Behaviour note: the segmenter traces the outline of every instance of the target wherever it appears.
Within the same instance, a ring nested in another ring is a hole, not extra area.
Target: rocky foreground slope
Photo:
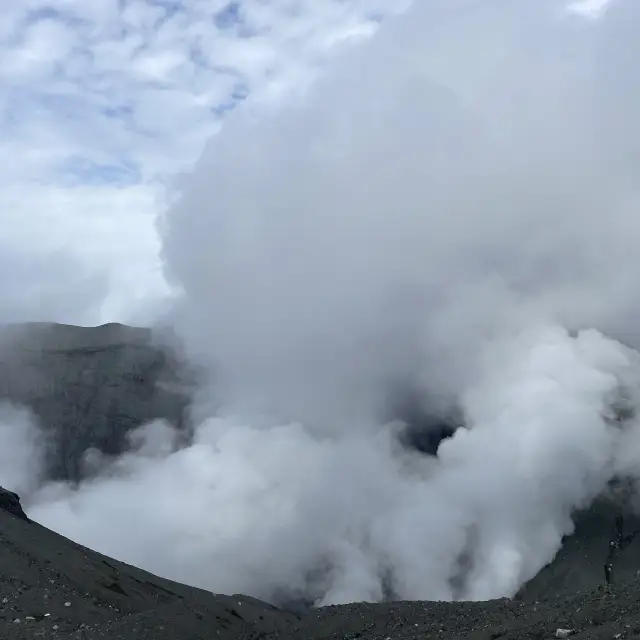
[[[636,577],[616,585],[609,591],[589,589],[531,600],[502,600],[478,603],[397,602],[382,604],[353,604],[313,610],[305,615],[294,615],[248,597],[236,595],[221,596],[165,580],[87,549],[7,509],[0,490],[0,639],[21,640],[30,638],[137,640],[422,640],[430,639],[519,640],[560,637],[609,639],[620,638],[640,638],[640,580]]]
[[[176,640],[215,639],[354,640],[401,640],[435,638],[505,639],[568,637],[581,638],[640,638],[640,533],[640,520],[621,506],[620,501],[603,500],[576,517],[576,534],[568,538],[556,559],[525,587],[516,599],[477,603],[432,603],[426,602],[349,605],[312,610],[300,616],[243,596],[220,596],[161,579],[80,546],[28,519],[13,494],[0,490],[0,638],[6,640],[28,638],[90,638]],[[81,472],[83,451],[93,446],[112,454],[121,450],[128,431],[149,420],[162,417],[178,425],[183,425],[188,398],[184,388],[184,377],[175,354],[157,344],[149,330],[113,325],[88,329],[58,325],[40,324],[12,327],[0,333],[0,398],[29,406],[55,438],[48,463],[50,476],[75,480]],[[613,585],[604,589],[604,564],[612,563]],[[610,542],[623,542],[613,556],[610,552]]]

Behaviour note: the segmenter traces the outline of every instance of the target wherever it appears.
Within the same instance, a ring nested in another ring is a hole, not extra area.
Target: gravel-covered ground
[[[563,555],[540,575],[544,579],[531,594],[525,591],[520,599],[473,603],[400,602],[381,604],[356,604],[323,608],[298,616],[245,596],[221,596],[168,581],[96,553],[49,530],[0,508],[0,640],[35,638],[137,640],[194,640],[198,639],[295,640],[423,640],[428,638],[482,640],[535,640],[557,637],[558,630],[568,630],[571,638],[615,639],[640,638],[640,577],[627,566],[622,579],[606,591],[602,585],[588,583],[589,570],[575,573],[587,588],[571,591],[572,572],[567,572],[566,562],[576,563],[587,550],[589,536],[579,530],[571,553]],[[604,529],[590,541],[597,554],[586,560],[597,576],[597,557],[607,542]],[[598,514],[589,514],[586,524],[600,523]],[[610,513],[605,509],[598,512],[606,520]],[[541,594],[542,585],[549,587],[549,595]],[[549,580],[555,581],[556,590],[551,590]]]
[[[570,597],[554,597],[547,600],[528,602],[505,600],[477,603],[451,603],[407,602],[373,605],[361,604],[326,608],[308,616],[282,634],[273,637],[301,640],[352,640],[357,638],[365,640],[423,640],[429,638],[488,640],[500,638],[506,640],[534,640],[556,637],[557,630],[571,630],[571,638],[640,638],[640,582],[635,581],[608,591],[599,590],[577,593]]]
[[[250,638],[255,630],[271,632],[286,626],[295,617],[251,598],[220,596],[165,580],[82,547],[36,523],[27,521],[0,509],[0,640],[15,640],[27,638],[101,638],[171,640],[194,640],[198,638]]]

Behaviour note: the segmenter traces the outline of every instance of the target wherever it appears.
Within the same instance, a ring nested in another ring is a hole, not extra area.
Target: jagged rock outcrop
[[[1,509],[13,515],[26,521],[29,521],[21,505],[19,495],[0,486],[0,509]]]
[[[5,326],[0,333],[0,399],[30,408],[44,430],[52,436],[48,462],[48,475],[55,479],[79,480],[84,452],[95,447],[108,455],[122,452],[127,432],[146,422],[161,418],[181,426],[189,397],[180,385],[179,364],[174,353],[165,347],[160,347],[151,330],[112,324],[95,327],[80,327],[45,323]]]

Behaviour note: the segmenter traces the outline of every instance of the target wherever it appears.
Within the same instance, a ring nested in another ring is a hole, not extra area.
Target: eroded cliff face
[[[174,352],[162,346],[151,330],[112,324],[89,328],[43,323],[5,326],[0,333],[0,399],[30,408],[51,442],[48,460],[48,475],[53,479],[78,480],[81,474],[83,454],[89,449],[96,448],[108,455],[123,451],[127,432],[153,419],[163,419],[182,427],[189,395],[180,377],[181,366]]]

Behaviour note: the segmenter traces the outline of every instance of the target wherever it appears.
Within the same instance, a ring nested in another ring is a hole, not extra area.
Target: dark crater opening
[[[402,390],[394,393],[387,412],[389,420],[401,423],[398,433],[398,437],[402,445],[408,448],[430,456],[436,456],[441,443],[452,436],[457,429],[464,426],[463,414],[458,408],[450,407],[443,409],[437,407],[436,403],[431,404],[420,394],[414,391]]]

